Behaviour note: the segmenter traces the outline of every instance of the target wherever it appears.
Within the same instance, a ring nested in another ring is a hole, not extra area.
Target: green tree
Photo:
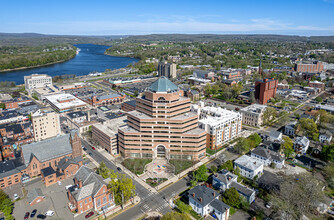
[[[322,103],[323,101],[323,99],[319,96],[315,98],[315,101],[319,102],[317,103]]]
[[[213,173],[213,174],[217,172],[217,167],[214,165],[212,165],[210,169],[211,173]]]
[[[206,96],[210,96],[212,93],[212,89],[210,84],[208,82],[204,87],[204,91]]]
[[[208,178],[207,169],[205,165],[204,164],[202,165],[194,172],[194,176],[196,180],[202,182],[200,181],[204,181],[204,182],[208,180]]]
[[[255,133],[251,135],[247,138],[250,140],[254,142],[256,148],[261,142],[262,144],[262,139],[258,133]]]
[[[289,113],[285,111],[281,111],[283,112],[280,112],[279,117],[278,124],[281,126],[285,125],[289,120]]]
[[[263,124],[266,125],[271,125],[273,120],[276,118],[277,112],[275,108],[271,107],[267,107],[264,112],[263,115]]]
[[[233,187],[232,187],[228,189],[223,193],[223,197],[222,201],[227,204],[233,207],[239,207],[240,201],[240,196],[237,190]]]
[[[319,132],[316,123],[311,119],[305,118],[301,118],[296,125],[296,133],[302,136],[306,136],[309,138],[315,140],[313,141],[317,141],[319,136]]]
[[[188,213],[192,210],[191,206],[186,204],[179,199],[178,199],[175,204],[176,204],[177,208],[179,209],[181,213]]]
[[[288,137],[284,136],[283,138],[283,142],[281,146],[281,151],[284,152],[284,153],[287,159],[288,158],[289,158],[294,151],[293,146],[294,145],[292,140]]]
[[[234,147],[234,149],[237,153],[242,154],[249,151],[250,147],[249,141],[246,138],[242,137],[237,141],[237,142]]]
[[[136,188],[132,181],[132,179],[126,177],[125,174],[118,174],[118,178],[116,179],[111,180],[108,185],[109,188],[111,193],[114,195],[115,203],[118,205],[122,205],[122,206],[131,198],[135,195],[135,188]]]
[[[250,104],[251,103],[255,103],[256,102],[254,92],[250,92],[249,99]]]
[[[6,106],[5,103],[0,103],[0,107],[1,109],[5,109]]]
[[[175,212],[170,212],[165,214],[165,215],[162,216],[161,220],[191,220],[191,219],[188,214],[176,212],[174,211]]]
[[[233,162],[230,160],[227,161],[219,167],[219,170],[225,169],[231,172],[233,171]]]
[[[334,144],[330,145],[324,145],[322,149],[321,156],[322,159],[326,161],[334,161]]]
[[[0,190],[0,211],[4,213],[5,217],[5,219],[9,219],[12,220],[14,219],[12,215],[11,216],[14,206],[12,201],[5,192],[1,189]]]
[[[100,175],[105,179],[109,177],[110,177],[110,171],[108,167],[106,166],[104,162],[101,162],[99,167],[97,168],[96,173]]]

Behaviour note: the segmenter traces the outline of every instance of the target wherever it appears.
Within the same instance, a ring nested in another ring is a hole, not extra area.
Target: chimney
[[[82,188],[82,180],[81,179],[78,181],[79,189]]]
[[[215,196],[215,192],[213,192],[213,196]]]
[[[88,109],[87,114],[87,121],[90,121],[90,111]]]
[[[195,193],[192,193],[192,196],[195,197]]]
[[[256,161],[254,163],[256,166]]]
[[[202,201],[202,196],[201,198],[200,196],[199,200],[202,204],[203,199]]]

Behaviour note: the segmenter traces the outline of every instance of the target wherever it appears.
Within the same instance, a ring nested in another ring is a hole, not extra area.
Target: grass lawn
[[[232,207],[230,207],[230,213],[229,213],[231,217],[236,211],[236,209]]]
[[[153,187],[155,187],[163,182],[167,180],[167,178],[148,178],[147,180],[146,178],[146,183]]]
[[[193,210],[192,209],[189,213],[191,216],[198,220],[202,219],[202,217]]]
[[[229,146],[227,145],[229,144],[226,144],[224,145],[220,148],[216,150],[218,151],[214,150],[210,149],[211,148],[206,148],[206,154],[211,155],[215,154],[215,153],[220,151]]]
[[[122,162],[122,166],[123,165],[132,172],[139,175],[143,173],[145,165],[153,161],[151,160],[153,159],[126,159]]]
[[[184,160],[170,160],[169,163],[173,165],[174,165],[175,169],[175,174],[179,174],[180,173],[184,170],[188,169],[189,168],[198,162],[194,161]]]

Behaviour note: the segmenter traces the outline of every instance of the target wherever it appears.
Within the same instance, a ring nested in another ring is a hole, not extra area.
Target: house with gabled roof
[[[201,186],[197,186],[190,190],[189,190],[188,194],[189,200],[189,204],[196,213],[203,217],[208,215],[210,214],[214,214],[217,218],[219,220],[227,220],[229,216],[229,213],[230,207],[220,200],[219,199],[219,193],[214,190],[203,185]]]
[[[245,155],[243,155],[234,161],[234,167],[236,170],[237,166],[240,170],[240,173],[241,175],[250,179],[254,179],[255,176],[260,177],[263,173],[263,169],[264,165],[263,163],[256,160],[249,156]]]
[[[107,184],[102,177],[94,172],[90,169],[82,165],[76,173],[74,177],[74,183],[76,184],[68,188],[68,194],[69,204],[68,204],[71,211],[75,211],[78,213],[82,213],[93,208],[95,211],[100,210],[107,210],[115,206],[113,197],[107,187]]]
[[[306,154],[306,153],[308,149],[310,144],[310,140],[305,136],[301,137],[297,137],[294,143],[294,149],[297,154]]]
[[[269,149],[267,149],[263,147],[260,146],[251,151],[251,157],[256,160],[263,163],[265,166],[269,166],[273,163],[274,163],[276,168],[283,168],[285,159],[278,153]]]

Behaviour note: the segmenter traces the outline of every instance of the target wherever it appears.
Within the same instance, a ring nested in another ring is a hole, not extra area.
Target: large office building
[[[38,141],[46,139],[60,135],[60,123],[59,114],[53,111],[45,111],[40,109],[33,113],[31,117],[33,129],[34,137],[35,141]]]
[[[226,143],[232,139],[238,136],[242,129],[242,114],[238,112],[230,111],[219,107],[201,106],[201,102],[200,105],[192,105],[192,111],[198,114],[199,118],[199,127],[203,129],[207,132],[207,148],[214,149],[218,149],[222,147]]]
[[[39,88],[43,88],[48,86],[52,86],[52,77],[45,74],[33,74],[29,76],[24,76],[25,88],[29,91],[33,89]]]
[[[176,64],[172,63],[167,63],[166,61],[164,62],[160,62],[158,65],[158,75],[160,76],[164,76],[170,78],[176,78]]]
[[[256,101],[260,104],[266,104],[270,99],[275,97],[278,85],[278,80],[272,79],[264,79],[255,82],[255,97]]]
[[[320,61],[313,61],[311,62],[300,62],[295,64],[295,71],[300,72],[317,73],[323,71],[324,67],[323,68],[323,63]]]
[[[240,109],[240,111],[242,114],[242,123],[248,125],[252,126],[257,127],[261,126],[263,123],[263,114],[267,106],[265,105],[253,104],[244,108]]]
[[[178,87],[165,77],[161,77],[149,86],[142,96],[136,98],[136,110],[127,113],[128,122],[126,126],[119,128],[118,132],[119,142],[119,149],[122,156],[126,158],[161,158],[176,159],[199,160],[205,157],[206,147],[206,134],[205,130],[198,128],[198,116],[190,111],[190,99],[180,95],[180,91]]]

